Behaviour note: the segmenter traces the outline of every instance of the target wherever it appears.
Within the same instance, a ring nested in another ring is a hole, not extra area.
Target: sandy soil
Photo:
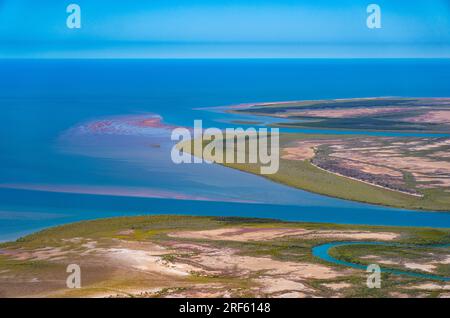
[[[330,289],[335,290],[339,290],[352,287],[352,285],[348,283],[342,282],[340,283],[330,283],[322,284],[322,286],[324,286]]]
[[[314,144],[309,144],[308,146],[304,146],[288,147],[283,149],[283,153],[282,157],[283,159],[292,160],[298,160],[300,161],[312,159],[315,155]]]
[[[370,115],[384,114],[404,112],[406,108],[402,107],[361,107],[357,108],[350,108],[334,109],[312,110],[299,111],[299,110],[292,111],[286,112],[285,117],[295,116],[311,117],[326,118],[352,118],[365,116]],[[412,108],[409,108],[408,111],[412,110]]]
[[[329,279],[338,277],[339,273],[326,266],[317,264],[273,260],[267,257],[256,257],[237,255],[235,250],[225,249],[221,249],[211,253],[198,255],[190,258],[190,260],[201,265],[211,272],[224,273],[234,273],[241,277],[245,277],[255,272],[262,272],[273,275],[281,275],[285,278],[290,277],[299,279],[302,278]]]
[[[333,238],[355,240],[373,240],[388,241],[396,239],[400,237],[400,234],[396,233],[386,232],[375,232],[353,231],[318,231],[308,236],[311,238]]]
[[[66,241],[67,246],[49,247],[32,250],[16,249],[2,250],[2,254],[17,260],[47,260],[62,265],[60,274],[65,277],[64,269],[68,262],[81,262],[84,275],[92,272],[93,280],[88,280],[92,286],[102,286],[84,292],[91,297],[121,297],[129,295],[140,297],[148,297],[160,295],[164,297],[229,297],[240,290],[232,290],[228,284],[195,283],[188,281],[194,277],[221,277],[240,280],[245,279],[251,287],[252,291],[258,295],[292,297],[310,297],[316,295],[316,291],[307,285],[308,279],[333,279],[344,274],[324,265],[305,262],[279,261],[271,258],[240,255],[238,249],[220,248],[204,243],[165,241],[163,245],[148,242],[141,242],[113,239],[105,247],[105,242],[75,238]],[[189,232],[182,232],[188,237],[218,238],[229,235],[236,240],[242,234],[246,240],[254,240],[281,237],[287,235],[301,235],[311,232],[303,229],[269,229],[234,228],[230,229]],[[17,280],[10,272],[1,272],[0,279],[31,284],[42,281],[44,288],[39,288],[40,284],[35,284],[36,290],[28,290],[31,294],[43,296],[50,290],[52,295],[57,295],[57,290],[61,291],[63,295],[71,291],[64,288],[65,280],[57,281],[56,290],[51,287],[52,273],[45,274],[31,273]],[[113,272],[125,283],[116,283],[109,287],[102,282],[102,278],[97,275],[99,271],[104,273]],[[78,244],[77,248],[70,253],[66,252],[74,244]],[[178,233],[173,233],[172,236],[183,237]],[[25,291],[13,291],[21,294]],[[130,230],[122,233],[132,233]]]
[[[164,261],[162,257],[153,255],[151,251],[146,251],[120,248],[112,248],[105,251],[102,251],[110,261],[115,262],[119,265],[129,269],[132,268],[142,271],[152,272],[165,275],[188,276],[192,270],[197,269],[185,264],[173,263]]]
[[[296,291],[301,292],[304,296],[306,291],[306,293],[314,293],[313,289],[308,287],[304,284],[296,281],[283,278],[275,278],[268,276],[270,277],[262,277],[255,280],[255,281],[263,286],[262,291],[263,293],[272,294],[282,292],[284,293],[289,292],[294,292]]]
[[[330,145],[335,147],[339,147],[340,145],[345,143],[341,140],[335,139],[322,139],[318,140],[300,140],[292,143],[292,146],[287,147],[283,149],[283,154],[282,158],[289,160],[307,160],[312,159],[315,155],[316,148],[322,145]]]
[[[441,188],[450,187],[450,161],[446,160],[450,155],[450,138],[428,138],[404,139],[388,137],[368,137],[366,138],[354,138],[338,140],[332,139],[301,140],[284,149],[282,158],[289,160],[311,160],[317,166],[329,172],[392,190],[419,196],[418,189]],[[317,164],[315,157],[320,146],[327,146],[331,151],[324,161],[323,157]],[[416,183],[416,189],[408,188],[404,175],[405,173],[414,177]],[[422,152],[416,157],[415,152]]]
[[[5,255],[10,257],[14,260],[21,260],[19,261],[30,260],[38,261],[47,260],[58,260],[62,259],[70,253],[67,251],[63,251],[63,249],[58,247],[48,247],[34,250],[17,249],[11,250],[1,250],[0,253],[1,255]]]
[[[408,122],[418,123],[425,122],[441,124],[450,124],[450,110],[434,110],[432,111],[426,112],[425,114],[413,117],[407,118],[404,120]]]
[[[306,279],[330,279],[338,277],[342,274],[324,265],[301,262],[290,262],[274,260],[267,257],[256,257],[239,255],[237,250],[226,248],[217,248],[203,244],[170,242],[166,251],[177,251],[177,257],[170,261],[164,261],[161,256],[154,256],[162,251],[148,251],[110,248],[106,250],[106,257],[112,262],[125,266],[129,270],[133,269],[145,272],[150,272],[167,277],[174,276],[186,277],[192,274],[203,276],[237,277],[247,280],[258,287],[254,287],[255,292],[273,296],[279,293],[301,292],[301,296],[311,296],[316,292],[305,284]],[[225,297],[230,296],[228,286],[220,285],[195,285],[187,291],[175,290],[166,294],[167,297]],[[138,291],[138,294],[145,291]]]
[[[187,231],[168,234],[172,237],[195,239],[217,240],[238,241],[264,241],[287,236],[300,235],[308,234],[308,231],[303,229],[283,229],[269,228],[265,229],[257,228],[248,228],[236,227],[234,228],[229,228],[199,231]]]
[[[433,272],[436,268],[436,266],[431,264],[425,264],[417,263],[405,262],[407,263],[403,263],[403,264],[406,268],[416,270],[420,270],[426,272]]]
[[[405,287],[405,289],[410,289],[429,290],[450,290],[450,285],[448,284],[441,284],[426,283],[422,284]]]
[[[308,253],[290,254],[290,250],[284,250],[279,256],[270,257],[270,253],[259,254],[257,250],[241,249],[242,242],[264,242],[268,240],[282,240],[295,237],[298,244],[303,240],[331,239],[354,240],[379,240],[389,241],[400,238],[400,234],[389,232],[376,232],[349,230],[316,230],[294,227],[264,227],[260,226],[236,226],[209,230],[171,231],[167,235],[154,240],[136,241],[124,238],[117,238],[117,234],[124,236],[135,234],[133,229],[123,229],[114,233],[113,237],[92,239],[75,237],[58,241],[58,246],[48,246],[44,248],[4,248],[0,253],[12,259],[24,261],[31,260],[43,261],[44,267],[36,266],[19,273],[15,267],[10,270],[0,270],[0,296],[31,296],[46,297],[50,296],[95,297],[221,297],[318,297],[330,295],[334,297],[345,296],[356,283],[347,277],[361,274],[358,270],[338,267],[313,260]],[[403,264],[406,268],[430,271],[450,261],[447,252],[437,254],[431,253],[425,255],[434,261],[420,263],[415,261],[394,263]],[[65,283],[67,277],[66,266],[73,263],[81,265],[83,288],[79,291],[67,289]],[[420,290],[424,293],[434,288],[439,291],[445,291],[448,287],[438,284],[413,286],[409,283],[408,288]],[[382,263],[375,254],[364,257]]]
[[[303,229],[269,228],[265,229],[257,228],[252,228],[235,227],[230,228],[200,231],[190,231],[176,232],[169,235],[173,237],[195,239],[234,241],[262,241],[291,236],[301,236],[306,239],[319,238],[336,238],[343,239],[366,240],[393,240],[399,237],[398,233],[382,232],[346,231],[315,231]]]
[[[450,256],[447,257],[441,261],[437,262],[440,264],[449,264],[450,266]]]

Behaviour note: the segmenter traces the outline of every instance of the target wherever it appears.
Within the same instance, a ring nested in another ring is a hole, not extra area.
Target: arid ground
[[[450,272],[450,248],[414,248],[411,244],[431,245],[450,242],[450,230],[353,226],[280,222],[275,220],[166,216],[118,218],[83,222],[49,229],[0,246],[0,295],[6,297],[263,297],[450,297],[450,283],[423,278],[382,274],[382,289],[368,289],[366,283],[368,274],[364,271],[324,262],[312,255],[312,248],[319,244],[338,241],[406,243],[410,247],[356,246],[337,247],[331,251],[334,257],[362,264],[372,264],[414,272],[448,276]],[[78,264],[81,268],[82,285],[80,289],[70,289],[66,287],[66,269],[69,264]]]
[[[272,118],[269,126],[325,129],[326,134],[317,134],[283,131],[280,138],[281,156],[280,167],[277,173],[264,176],[273,181],[301,189],[329,196],[366,203],[410,209],[436,211],[450,211],[450,98],[356,98],[352,99],[262,103],[224,107],[223,111],[240,115],[252,115],[264,122],[264,118]],[[225,162],[225,166],[259,175],[260,164],[239,164]],[[352,133],[340,134],[343,129]],[[277,123],[277,118],[285,121]]]
[[[351,135],[316,135],[296,133],[280,133],[280,155],[279,170],[274,174],[263,175],[267,179],[296,188],[333,197],[360,202],[406,209],[436,211],[450,211],[450,137],[394,137]],[[231,168],[259,175],[261,163],[226,163],[220,163]],[[235,157],[242,148],[247,152],[241,155],[248,157],[248,144],[245,147],[235,147]],[[204,153],[195,153],[200,158]],[[190,147],[182,146],[185,151]],[[204,141],[206,146],[211,141]]]
[[[279,118],[283,120],[289,119],[289,122],[281,122],[277,126],[336,129],[387,131],[405,131],[438,132],[447,133],[450,129],[450,98],[355,98],[349,99],[308,101],[263,103],[250,104],[237,107],[231,107],[227,111],[231,113]]]
[[[289,160],[308,160],[318,167],[330,172],[374,185],[416,196],[423,196],[419,189],[443,189],[450,194],[450,138],[405,138],[383,137],[358,137],[354,138],[346,138],[310,139],[293,142],[291,146],[284,148],[283,158]]]

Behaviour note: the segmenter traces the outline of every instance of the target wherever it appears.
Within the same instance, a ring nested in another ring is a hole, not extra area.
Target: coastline
[[[387,191],[393,194],[401,194],[413,198],[420,199],[424,203],[416,202],[409,202],[408,199],[390,198],[388,196],[386,202],[382,202],[372,199],[370,194],[365,198],[349,198],[348,195],[338,195],[330,189],[326,191],[326,186],[324,183],[322,189],[313,190],[311,185],[309,185],[290,180],[288,175],[282,177],[272,176],[262,176],[266,179],[296,188],[327,196],[360,202],[398,208],[406,208],[421,211],[435,211],[450,212],[450,201],[447,203],[439,199],[445,195],[445,185],[439,188],[429,190],[426,186],[416,193],[395,189],[370,182],[324,169],[316,165],[309,161],[309,164],[316,169],[334,176],[343,178],[379,189]],[[278,118],[277,116],[271,116],[273,109],[279,108],[283,111],[291,110],[291,108],[301,110],[303,106],[307,109],[314,109],[318,104],[322,104],[326,106],[331,105],[339,110],[343,107],[340,103],[366,101],[389,102],[392,97],[372,97],[368,98],[355,98],[320,100],[288,101],[282,102],[265,102],[241,104],[227,107],[226,106],[215,108],[216,110],[226,113],[231,113],[235,115],[269,118],[272,120]],[[370,136],[374,133],[380,136],[406,138],[410,137],[433,138],[445,138],[450,137],[447,133],[433,132],[429,133],[410,130],[403,131],[395,130],[354,129],[352,132],[357,136],[364,138]],[[413,102],[420,100],[424,103],[428,101],[437,107],[447,110],[449,98],[430,98],[396,97],[395,100]],[[257,174],[250,164],[234,164],[220,163],[221,165],[235,169],[252,173]],[[333,132],[349,132],[349,128],[340,128],[320,127],[320,129],[315,129],[319,132],[324,131],[328,133]],[[247,110],[256,107],[261,107],[261,109],[268,109],[268,113],[255,113]],[[271,127],[287,127],[295,129],[297,127],[289,127],[289,125],[271,123],[262,126]],[[439,191],[438,197],[434,203],[428,198],[436,196],[430,194],[431,191]],[[287,131],[285,135],[295,135],[295,133]],[[312,134],[309,132],[305,132],[305,137]],[[365,105],[365,108],[378,107]],[[363,107],[351,105],[357,109]],[[283,119],[291,118],[287,114]],[[383,109],[390,109],[386,105]],[[303,177],[300,173],[297,178]],[[233,120],[240,120],[238,117]],[[409,111],[407,107],[403,109]],[[335,138],[340,137],[337,134]]]
[[[238,164],[216,163],[212,163],[243,172],[259,176],[260,177],[285,186],[307,192],[320,195],[326,197],[375,206],[390,208],[401,210],[409,210],[417,212],[434,213],[450,213],[450,207],[445,206],[441,209],[437,209],[423,208],[405,205],[397,205],[378,202],[374,202],[373,200],[363,200],[359,198],[355,199],[349,199],[345,197],[331,194],[323,191],[314,191],[304,186],[300,186],[287,180],[284,178],[277,177],[278,173],[274,175],[261,175],[257,172],[258,164]],[[420,199],[424,197],[412,195],[409,193],[405,193],[369,183],[361,181],[361,180],[335,174],[314,165],[308,161],[308,164],[315,169],[330,175],[334,175],[339,178],[345,178],[352,182],[354,182],[385,191],[389,193],[405,196],[411,198]],[[196,156],[205,160],[210,161],[207,157],[203,157],[203,154],[197,154],[190,153],[190,155]],[[177,148],[180,149],[183,143],[192,143],[192,140],[186,141],[177,144]],[[282,163],[280,163],[280,167],[282,167]]]

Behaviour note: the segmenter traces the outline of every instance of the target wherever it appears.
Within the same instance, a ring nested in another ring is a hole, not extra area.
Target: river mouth
[[[131,277],[150,264],[169,266],[175,264],[178,257],[186,257],[186,265],[198,261],[202,268],[211,267],[211,288],[202,295],[215,296],[216,282],[225,283],[230,272],[226,265],[218,278],[216,270],[230,261],[231,269],[244,265],[251,275],[236,271],[233,280],[237,292],[231,295],[241,297],[242,283],[247,283],[256,271],[261,284],[284,284],[283,293],[297,287],[300,292],[296,297],[367,296],[365,266],[357,262],[343,261],[330,252],[333,248],[359,246],[403,247],[408,245],[379,242],[394,226],[396,236],[384,242],[447,242],[450,225],[450,209],[414,207],[398,204],[394,209],[381,202],[371,204],[306,189],[301,190],[254,175],[219,165],[197,165],[177,166],[171,161],[170,152],[175,143],[170,137],[174,127],[191,127],[195,120],[202,120],[205,127],[225,128],[246,126],[265,127],[279,126],[283,133],[333,135],[341,137],[449,138],[448,130],[441,133],[339,129],[288,127],[293,121],[232,114],[207,110],[213,106],[269,101],[350,99],[374,96],[422,96],[426,98],[450,96],[450,86],[442,74],[450,74],[450,62],[446,60],[271,60],[244,60],[240,61],[204,60],[49,60],[0,60],[0,97],[2,120],[0,135],[0,241],[9,241],[1,245],[0,266],[13,271],[18,267],[24,271],[12,279],[1,267],[2,281],[26,291],[39,280],[54,283],[56,271],[41,259],[59,266],[62,286],[66,283],[66,264],[78,264],[81,253],[93,267],[83,265],[83,272],[111,274],[112,281],[99,282],[100,286],[114,286],[123,272],[137,287],[144,276]],[[449,282],[448,272],[437,266],[436,271],[427,273],[382,265],[381,269],[396,286],[371,295],[398,297],[400,291],[409,297],[448,296],[448,284],[439,289],[423,291],[416,283]],[[129,253],[118,260],[119,272],[105,271],[114,256],[126,249]],[[204,276],[192,275],[181,287],[191,288],[195,280],[204,288]],[[204,242],[197,238],[176,237],[182,229],[185,235],[212,235],[218,235]],[[8,248],[11,256],[23,253],[19,266],[5,258],[4,250]],[[168,255],[153,255],[155,246],[167,249]],[[168,286],[156,286],[165,289],[173,287],[173,278],[168,276]],[[431,251],[437,246],[414,245]],[[296,234],[279,237],[277,233],[292,233],[293,226]],[[157,272],[146,277],[159,279],[161,275]],[[310,124],[314,121],[299,119],[297,123]],[[297,266],[299,272],[292,274],[291,265]],[[105,254],[96,247],[112,249]],[[225,284],[220,288],[229,293],[230,287]],[[363,231],[376,232],[366,236],[360,236]],[[416,263],[428,262],[426,255]],[[229,240],[230,228],[236,241]],[[264,276],[274,270],[271,280]]]
[[[410,245],[397,243],[375,242],[353,242],[333,242],[315,246],[312,250],[313,256],[324,261],[337,265],[339,265],[366,271],[368,267],[360,264],[340,260],[334,257],[329,254],[330,249],[343,246],[361,245],[378,246],[397,247],[420,248],[425,248],[430,249],[437,248],[450,247],[450,244],[438,245]],[[395,275],[406,276],[417,278],[434,280],[446,282],[450,281],[450,277],[447,277],[411,271],[389,268],[382,265],[380,268],[382,273],[387,273]]]
[[[60,133],[56,145],[56,152],[47,155],[60,158],[51,169],[50,176],[58,181],[41,184],[26,180],[29,176],[25,174],[23,183],[4,184],[0,186],[1,209],[0,218],[0,240],[11,240],[45,227],[85,220],[115,216],[165,214],[230,216],[241,216],[261,218],[274,218],[286,221],[295,221],[388,226],[418,226],[442,228],[450,227],[450,214],[445,212],[428,212],[389,208],[328,197],[296,189],[267,180],[262,177],[241,172],[218,165],[192,165],[178,166],[173,164],[167,154],[175,143],[170,140],[171,123],[165,123],[162,116],[151,114],[117,115],[78,123]],[[101,176],[101,185],[93,178],[92,169],[106,169],[115,173]],[[60,174],[69,163],[79,172],[75,175]],[[79,167],[80,160],[85,163]]]

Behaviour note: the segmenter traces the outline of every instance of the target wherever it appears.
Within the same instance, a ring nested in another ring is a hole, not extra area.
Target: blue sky
[[[307,0],[153,0],[149,1],[137,0],[120,1],[106,0],[39,0],[0,0],[0,57],[52,57],[69,58],[100,57],[104,58],[133,57],[301,57],[450,57],[450,0]],[[373,2],[381,6],[382,12],[382,28],[374,30],[366,28],[366,7]],[[77,30],[66,28],[66,6],[71,3],[79,4],[82,11],[82,28]]]

